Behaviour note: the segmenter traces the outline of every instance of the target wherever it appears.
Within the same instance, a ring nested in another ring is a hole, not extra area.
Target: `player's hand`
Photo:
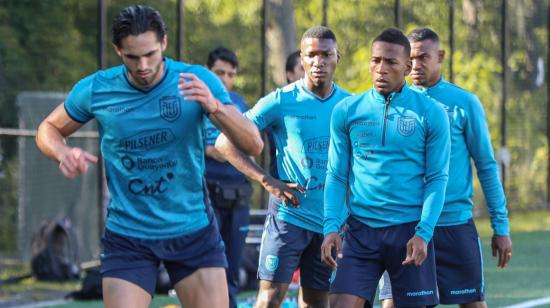
[[[505,268],[509,262],[512,256],[512,242],[510,236],[504,236],[494,235],[491,242],[492,252],[492,257],[496,257],[498,253],[498,260],[497,267]]]
[[[333,269],[337,268],[337,262],[332,256],[333,249],[335,249],[337,258],[341,259],[343,257],[341,252],[342,242],[341,238],[337,232],[331,232],[325,236],[321,248],[321,261],[323,262]]]
[[[305,193],[305,189],[300,185],[296,183],[287,183],[274,178],[268,175],[262,183],[263,187],[269,192],[282,201],[284,205],[289,205],[295,207],[299,207],[299,200],[295,193],[297,191],[303,194]]]
[[[184,96],[184,101],[195,101],[199,102],[206,111],[210,113],[214,112],[220,108],[222,104],[213,96],[208,87],[203,81],[193,74],[184,73],[180,73],[180,76],[178,84],[178,89],[180,89],[180,95]]]
[[[98,157],[91,154],[87,152],[80,148],[70,148],[61,155],[59,167],[64,176],[68,178],[74,178],[87,171],[90,163],[97,163]]]
[[[407,243],[407,252],[406,259],[402,263],[402,265],[410,265],[415,264],[413,265],[419,266],[423,263],[427,256],[427,244],[424,239],[416,235],[414,235]]]

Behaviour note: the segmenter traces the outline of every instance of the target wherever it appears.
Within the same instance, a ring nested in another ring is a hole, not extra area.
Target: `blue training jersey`
[[[208,181],[212,180],[224,183],[232,183],[236,184],[245,182],[247,177],[228,162],[220,162],[210,157],[206,156],[205,176]],[[205,118],[204,131],[206,145],[214,146],[217,138],[221,132],[208,118]],[[246,112],[248,109],[243,97],[236,92],[230,91],[229,94],[233,104],[242,113]]]
[[[177,62],[165,57],[165,73],[161,80],[153,87],[147,90],[136,88],[129,82],[126,66],[119,66],[95,73],[79,81],[70,92],[64,104],[66,111],[73,120],[84,123],[95,117],[99,128],[101,152],[104,158],[107,182],[112,199],[108,207],[106,226],[110,231],[130,237],[152,239],[170,238],[190,233],[206,226],[208,222],[203,184],[204,162],[203,123],[206,112],[197,101],[183,101],[178,88],[179,73],[193,73],[208,85],[213,95],[222,103],[229,104],[230,98],[221,81],[212,73],[201,66]]]
[[[299,208],[282,205],[278,199],[278,209],[269,209],[272,211],[277,210],[277,218],[284,221],[311,231],[322,233],[323,213],[323,193],[325,185],[327,158],[330,134],[329,122],[333,109],[341,100],[350,94],[333,83],[332,91],[327,97],[321,98],[306,88],[302,79],[268,94],[263,98],[249,111],[245,115],[262,130],[271,125],[276,149],[277,168],[279,179],[283,181],[298,183],[307,191],[304,195],[296,191],[300,204]]]
[[[473,202],[471,198],[473,194],[471,158],[474,161],[479,179],[486,199],[493,229],[496,235],[509,235],[509,226],[505,195],[499,178],[497,164],[495,160],[488,127],[483,107],[477,96],[448,82],[442,78],[437,84],[430,88],[418,88],[413,85],[411,88],[427,95],[443,104],[449,116],[451,139],[451,155],[449,171],[449,181],[446,191],[445,203],[437,225],[443,226],[463,224],[472,218]]]
[[[373,89],[369,91],[345,99],[334,109],[331,124],[331,136],[325,194],[325,212],[324,233],[337,232],[342,223],[340,213],[345,210],[346,188],[350,185],[349,207],[350,215],[372,228],[383,227],[418,221],[416,234],[429,242],[443,205],[448,175],[450,144],[448,119],[443,108],[432,100],[421,94],[412,90],[405,84],[400,92],[392,93],[386,98]]]

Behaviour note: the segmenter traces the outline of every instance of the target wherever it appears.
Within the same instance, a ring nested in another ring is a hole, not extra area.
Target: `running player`
[[[339,58],[336,37],[328,27],[316,26],[307,30],[303,35],[301,41],[301,61],[306,74],[304,78],[269,94],[258,102],[253,109],[244,114],[261,129],[272,126],[277,152],[277,163],[278,179],[274,178],[240,153],[222,136],[217,140],[216,145],[229,161],[245,174],[262,184],[272,195],[262,237],[258,274],[260,285],[256,307],[279,307],[284,299],[294,271],[299,266],[301,287],[305,304],[314,307],[328,307],[328,292],[331,269],[320,261],[320,246],[322,242],[323,202],[323,195],[329,137],[329,124],[332,111],[338,102],[349,94],[333,83],[333,77]]]
[[[441,304],[458,304],[464,308],[486,307],[484,296],[483,264],[479,237],[472,219],[473,202],[471,198],[473,192],[471,159],[475,163],[477,172],[486,200],[494,234],[492,240],[493,257],[498,254],[498,267],[505,268],[512,256],[512,245],[510,234],[506,200],[499,177],[483,106],[475,95],[444,80],[441,74],[441,67],[446,53],[440,48],[438,35],[432,30],[427,28],[417,28],[408,35],[411,46],[412,70],[411,75],[413,83],[412,88],[444,104],[449,117],[451,133],[451,157],[445,203],[433,237],[435,251],[439,294]],[[392,293],[380,291],[380,298],[391,300]],[[390,307],[390,303],[383,304]]]
[[[372,41],[370,68],[375,87],[371,90],[345,99],[334,108],[331,124],[331,137],[325,191],[325,214],[324,231],[325,237],[322,247],[322,255],[324,262],[337,269],[331,287],[331,307],[363,307],[366,301],[372,306],[377,284],[383,272],[387,269],[394,283],[395,302],[400,306],[413,307],[434,305],[438,304],[432,234],[443,205],[449,160],[450,145],[448,121],[444,109],[421,94],[410,89],[404,81],[411,68],[409,42],[402,32],[396,29],[386,29]],[[338,231],[341,224],[340,216],[346,209],[345,203],[348,184],[350,188],[349,204],[350,212],[342,246]],[[332,254],[334,247],[338,256],[337,263]]]
[[[223,85],[216,76],[201,66],[177,62],[163,56],[167,46],[166,26],[158,11],[146,6],[133,5],[118,12],[112,27],[114,48],[124,65],[97,72],[79,81],[70,92],[65,102],[59,105],[40,125],[37,135],[37,145],[46,156],[58,162],[60,170],[66,177],[73,178],[87,171],[90,164],[97,162],[97,156],[65,143],[65,138],[93,119],[97,119],[100,135],[100,146],[112,199],[108,209],[101,261],[103,295],[105,307],[148,307],[154,292],[158,264],[164,262],[179,298],[184,307],[228,307],[228,294],[224,268],[227,264],[221,239],[212,212],[206,202],[203,180],[204,158],[203,133],[203,118],[207,117],[245,152],[254,155],[261,153],[262,143],[257,128],[230,105],[230,98]]]

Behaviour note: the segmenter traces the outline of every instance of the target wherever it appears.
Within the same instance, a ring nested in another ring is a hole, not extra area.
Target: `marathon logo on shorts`
[[[398,131],[402,136],[407,137],[411,136],[415,131],[416,122],[414,118],[413,117],[401,116],[403,117],[399,117],[398,121],[397,126]]]
[[[409,297],[413,297],[426,296],[433,295],[434,293],[434,291],[432,290],[422,290],[420,291],[408,292],[405,294]]]
[[[272,272],[276,270],[277,269],[279,264],[279,260],[278,256],[272,255],[267,255],[265,261],[265,266],[267,270]]]
[[[161,117],[167,121],[172,122],[179,118],[181,111],[181,105],[177,96],[165,96],[160,99],[159,103],[160,107],[160,113]]]
[[[451,290],[449,291],[450,295],[460,295],[469,294],[473,294],[477,293],[477,289],[473,288],[474,289],[469,289],[455,290]]]

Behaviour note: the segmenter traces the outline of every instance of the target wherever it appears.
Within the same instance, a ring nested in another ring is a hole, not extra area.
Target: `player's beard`
[[[141,87],[148,88],[149,88],[155,85],[159,80],[159,75],[163,70],[164,61],[162,60],[158,63],[159,64],[153,68],[150,72],[147,72],[147,76],[143,77],[139,74],[137,70],[133,71],[130,71],[132,75],[132,78],[137,85]]]

